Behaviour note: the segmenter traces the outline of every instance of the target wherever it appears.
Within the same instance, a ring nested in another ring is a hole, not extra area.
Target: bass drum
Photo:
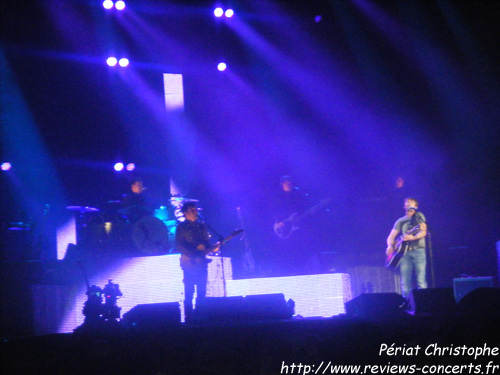
[[[168,230],[167,226],[159,218],[152,216],[145,216],[135,223],[132,232],[132,238],[134,245],[139,251],[145,255],[160,255],[167,254],[171,247]]]

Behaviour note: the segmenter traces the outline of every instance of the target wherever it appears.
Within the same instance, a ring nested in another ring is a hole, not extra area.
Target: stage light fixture
[[[119,172],[123,170],[124,166],[124,164],[120,162],[116,163],[115,163],[114,167],[115,171]]]
[[[226,63],[222,62],[220,63],[219,63],[217,67],[220,72],[221,70],[221,72],[226,70],[227,68],[227,67]]]
[[[118,10],[124,10],[126,6],[125,2],[120,0],[115,3],[115,8]]]
[[[126,170],[128,171],[132,171],[135,170],[135,164],[133,163],[128,163],[126,166]]]
[[[0,169],[3,171],[9,171],[12,167],[11,163],[7,162],[5,162],[0,165]]]
[[[121,58],[119,61],[119,65],[122,67],[127,67],[129,64],[129,60],[126,58]]]
[[[225,14],[226,19],[227,18],[231,18],[234,14],[234,13],[233,9],[227,9],[224,14]]]
[[[114,5],[112,1],[110,0],[105,0],[103,3],[103,7],[106,9],[112,9]]]
[[[115,57],[109,57],[106,61],[108,65],[108,66],[112,67],[116,66],[116,65],[118,61]]]
[[[215,17],[222,17],[223,13],[224,15],[224,10],[221,8],[219,7],[215,9],[214,12]]]

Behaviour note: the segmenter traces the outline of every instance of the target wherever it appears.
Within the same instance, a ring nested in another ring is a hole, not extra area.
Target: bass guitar
[[[412,235],[418,233],[420,230],[420,226],[418,225],[408,230],[405,234],[399,235],[395,242],[394,250],[391,254],[386,257],[385,266],[389,268],[395,269],[399,265],[402,258],[408,250],[409,244],[410,241],[405,241],[404,238],[405,235]]]
[[[234,231],[227,237],[222,241],[217,242],[214,246],[207,249],[203,251],[197,250],[194,256],[189,256],[183,253],[180,258],[180,267],[184,270],[198,266],[204,264],[211,262],[211,260],[205,258],[206,255],[210,253],[217,253],[223,245],[236,236],[242,233],[244,229],[239,229]]]
[[[332,199],[328,198],[324,199],[317,204],[311,207],[301,214],[297,213],[293,213],[288,217],[280,222],[275,223],[273,228],[276,235],[283,239],[289,238],[295,230],[299,229],[299,224],[302,220],[308,216],[313,214],[330,203]]]

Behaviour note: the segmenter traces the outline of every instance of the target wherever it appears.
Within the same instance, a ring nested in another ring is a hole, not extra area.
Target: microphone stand
[[[219,251],[221,259],[222,280],[223,282],[223,297],[227,297],[226,282],[224,266],[224,259],[222,251],[222,247],[224,242],[224,237],[210,226],[208,223],[204,222],[208,229],[210,229],[216,237],[218,237],[219,241],[221,244]]]
[[[429,230],[427,234],[428,241],[426,242],[427,244],[429,255],[430,264],[431,276],[431,284],[434,289],[435,285],[435,275],[433,257],[433,250],[431,238],[431,233]]]

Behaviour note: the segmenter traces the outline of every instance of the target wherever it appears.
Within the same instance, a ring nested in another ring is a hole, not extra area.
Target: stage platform
[[[461,345],[470,348],[494,348],[500,345],[500,320],[498,316],[484,315],[453,314],[445,316],[414,316],[404,313],[378,320],[341,315],[330,318],[307,318],[276,321],[195,325],[185,323],[161,329],[144,331],[114,326],[89,327],[70,334],[57,334],[4,340],[1,344],[2,359],[0,369],[5,374],[80,374],[84,375],[105,374],[175,375],[179,374],[260,374],[313,374],[320,367],[320,373],[379,373],[388,366],[436,366],[440,365],[483,366],[484,374],[488,363],[498,364],[498,356],[483,354],[476,358],[471,354],[461,355],[424,355],[424,349],[432,345],[448,348]],[[391,355],[380,350],[385,347],[411,349],[417,346],[422,348],[418,355]],[[386,366],[376,368],[373,372],[365,366]],[[394,374],[404,372],[391,367]],[[343,370],[334,370],[334,366],[342,366]]]
[[[32,301],[23,310],[30,310],[31,316],[27,319],[28,323],[18,322],[20,329],[9,332],[9,336],[18,336],[28,334],[41,335],[55,333],[69,333],[82,324],[85,318],[82,311],[87,297],[87,279],[89,284],[103,288],[110,280],[118,285],[123,296],[118,299],[117,303],[122,317],[137,305],[165,303],[178,303],[181,314],[181,321],[184,321],[182,271],[179,266],[179,253],[159,256],[123,258],[90,259],[79,261],[68,259],[49,265],[31,264],[33,265],[19,264],[7,267],[8,273],[4,277],[12,283],[12,296],[16,297],[15,289],[19,289],[19,284],[25,284],[24,299]],[[301,317],[330,317],[345,313],[344,303],[352,299],[350,278],[348,274],[342,273],[278,277],[269,277],[233,280],[231,262],[229,258],[209,257],[212,261],[209,265],[209,273],[207,289],[207,297],[229,297],[272,294],[283,294],[287,301],[292,299],[295,306],[294,315]],[[8,320],[18,320],[21,316],[11,311],[21,308],[19,304],[13,304],[4,318]],[[34,274],[43,274],[43,277],[35,277]],[[31,325],[31,329],[24,326]]]

